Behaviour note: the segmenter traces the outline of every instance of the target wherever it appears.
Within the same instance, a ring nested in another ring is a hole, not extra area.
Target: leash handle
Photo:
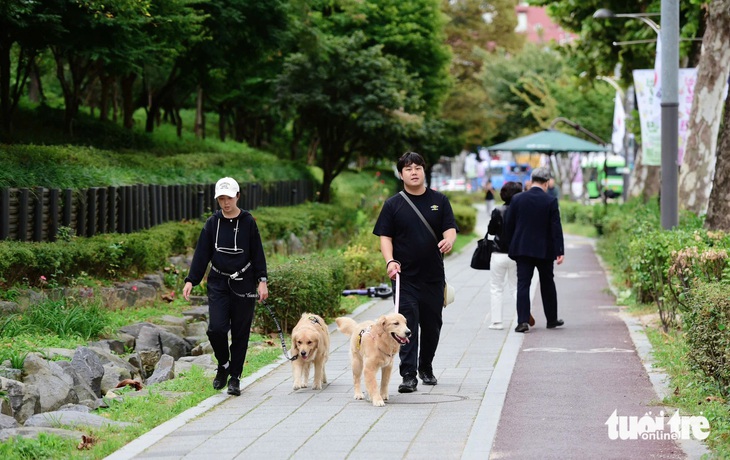
[[[400,288],[400,273],[398,272],[396,273],[395,284],[395,298],[394,307],[395,313],[399,313]]]

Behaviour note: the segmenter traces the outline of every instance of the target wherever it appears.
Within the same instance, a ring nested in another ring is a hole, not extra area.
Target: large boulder
[[[149,385],[166,381],[175,378],[175,360],[170,355],[162,355],[162,356],[155,367],[153,374],[147,379],[146,384]]]
[[[171,355],[176,360],[183,356],[187,356],[190,352],[191,348],[190,344],[181,337],[171,333],[164,329],[157,327],[144,326],[140,331],[136,343],[136,351],[142,353],[143,351],[154,350],[161,352],[160,356],[163,354]]]
[[[86,347],[78,347],[71,362],[73,368],[91,388],[96,397],[101,397],[101,382],[104,372],[103,364],[96,353]],[[80,397],[80,399],[87,399]]]
[[[128,422],[117,422],[101,416],[93,414],[74,411],[53,411],[34,415],[25,422],[24,427],[44,427],[57,428],[61,426],[78,427],[92,427],[115,426],[124,427],[133,425]]]
[[[26,358],[23,369],[24,379],[24,383],[36,386],[40,392],[41,412],[45,412],[52,411],[66,404],[79,402],[78,396],[74,389],[74,379],[58,363],[51,361],[47,361],[36,353],[29,353]]]
[[[77,396],[79,402],[85,402],[92,403],[99,397],[91,386],[87,377],[80,374],[78,370],[74,368],[72,363],[65,361],[61,361],[57,363],[73,380],[73,389]],[[99,379],[99,384],[101,381],[101,376]],[[103,366],[102,368],[101,367],[103,373]]]
[[[10,415],[22,424],[31,416],[41,411],[40,393],[37,387],[33,385],[27,385],[22,382],[8,379],[0,377],[0,391],[4,392],[10,405],[11,411]]]

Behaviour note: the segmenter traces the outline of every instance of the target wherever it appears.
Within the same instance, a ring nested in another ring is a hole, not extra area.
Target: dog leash
[[[395,300],[394,305],[395,313],[399,313],[400,288],[400,276],[399,272],[396,272],[395,285]]]
[[[298,358],[298,354],[290,358],[289,354],[282,329],[278,320],[269,306],[265,301],[260,302],[265,306],[275,323],[277,327],[281,342],[283,353],[285,358],[290,361],[294,361]]]

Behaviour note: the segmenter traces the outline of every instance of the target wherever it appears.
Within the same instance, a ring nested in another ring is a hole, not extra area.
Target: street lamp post
[[[679,59],[679,0],[661,0],[661,13],[628,13],[616,14],[606,9],[598,9],[593,17],[597,19],[620,18],[629,18],[638,19],[651,27],[657,34],[661,41],[661,53],[660,57],[661,71],[661,223],[663,229],[671,229],[678,224],[678,85]],[[658,26],[649,16],[661,16],[663,28]]]

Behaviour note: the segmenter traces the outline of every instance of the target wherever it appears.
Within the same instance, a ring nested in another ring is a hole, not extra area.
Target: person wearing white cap
[[[215,184],[215,196],[220,208],[205,223],[198,240],[190,269],[182,291],[184,299],[189,300],[192,288],[201,282],[210,263],[207,286],[209,309],[209,323],[207,334],[218,363],[217,374],[212,383],[215,389],[221,389],[228,385],[228,394],[240,396],[240,380],[246,356],[250,331],[253,320],[256,299],[262,302],[268,298],[267,277],[267,265],[260,234],[253,216],[247,211],[240,209],[237,204],[240,194],[239,184],[231,177],[224,177]],[[229,348],[228,335],[230,330],[231,342]]]
[[[532,187],[526,191],[515,195],[505,215],[505,236],[508,242],[508,257],[516,261],[517,269],[517,325],[514,331],[524,333],[530,329],[530,289],[533,272],[537,269],[540,281],[540,290],[548,329],[563,326],[563,320],[558,318],[558,299],[553,274],[553,263],[562,264],[564,257],[564,241],[557,197],[556,198],[547,193],[548,183],[551,177],[549,167],[538,167],[532,171],[531,178]]]

